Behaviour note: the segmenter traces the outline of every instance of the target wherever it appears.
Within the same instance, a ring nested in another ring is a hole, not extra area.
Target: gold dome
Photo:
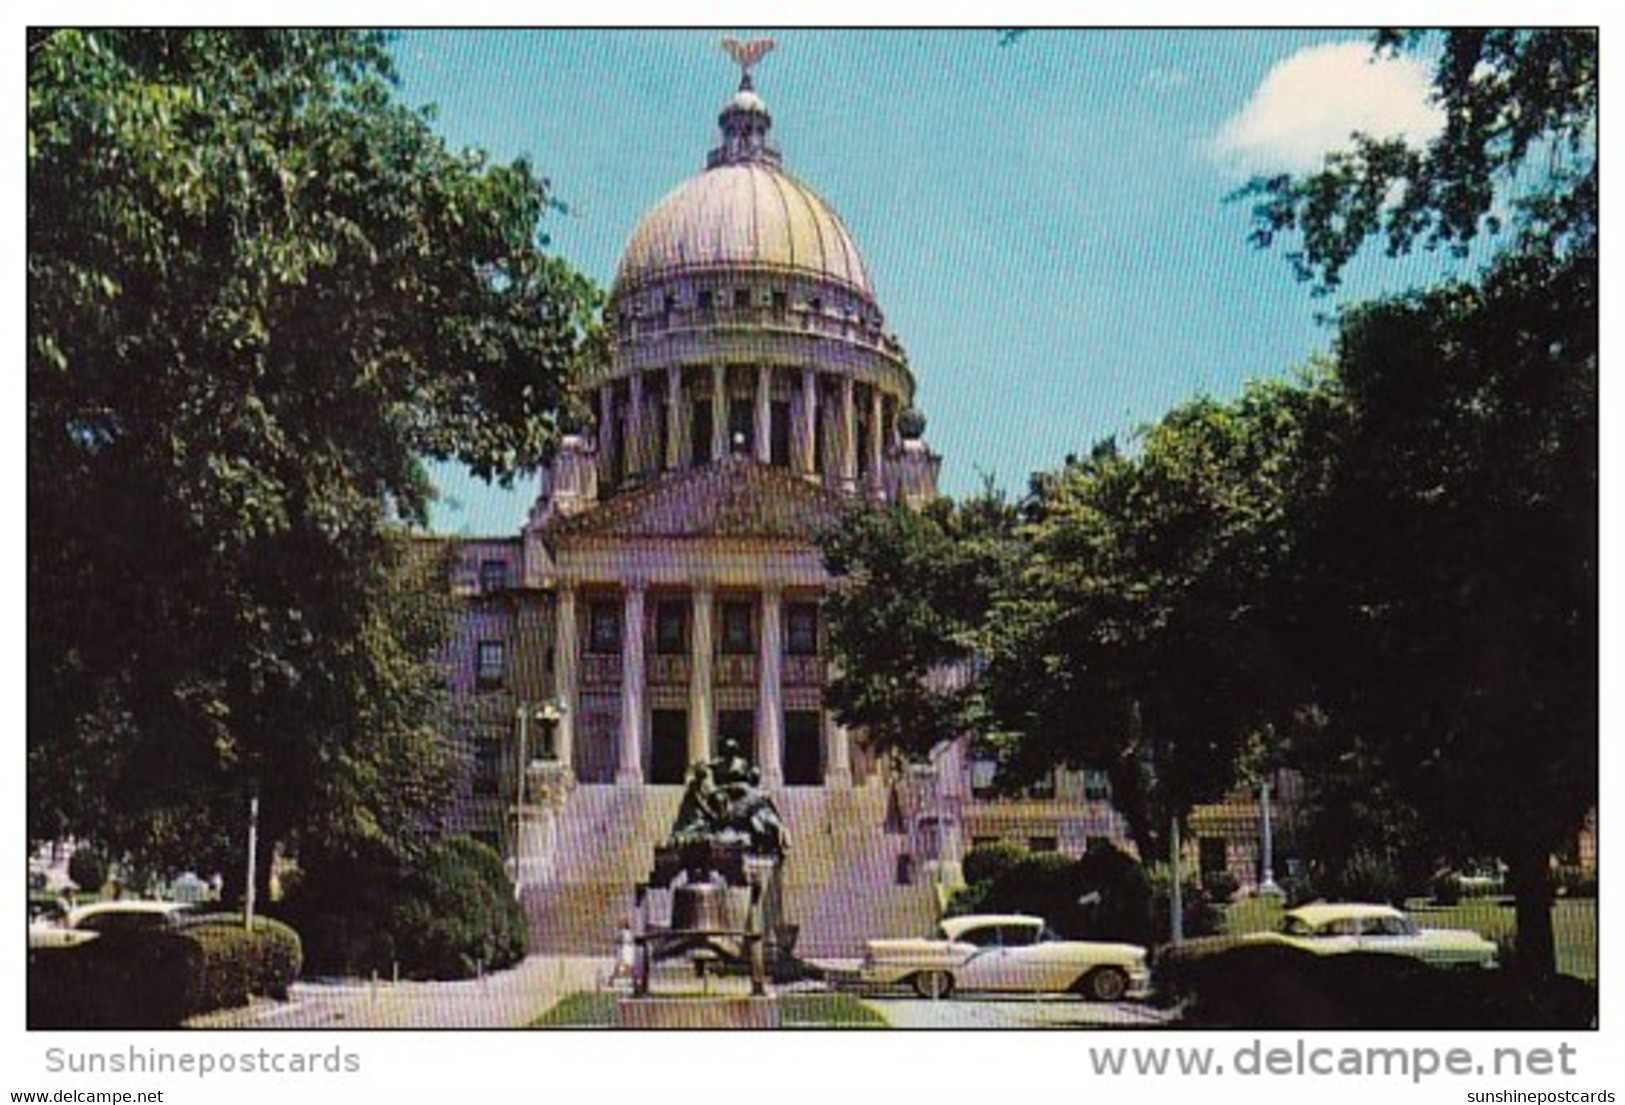
[[[681,273],[762,271],[803,277],[844,286],[874,301],[865,265],[848,229],[821,198],[770,159],[746,159],[718,164],[674,189],[641,221],[624,252],[614,281],[617,294]]]

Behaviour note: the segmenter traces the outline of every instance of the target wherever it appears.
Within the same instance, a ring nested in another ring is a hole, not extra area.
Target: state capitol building
[[[952,877],[971,842],[1001,838],[1077,855],[1095,838],[1122,842],[1127,834],[1098,772],[1058,772],[1052,783],[1014,800],[984,797],[989,770],[960,742],[942,747],[929,763],[900,767],[879,761],[824,706],[829,663],[821,599],[830,583],[816,537],[845,510],[900,503],[915,509],[935,496],[940,459],[925,443],[915,375],[885,316],[854,235],[827,203],[788,170],[771,136],[773,118],[747,72],[718,117],[720,133],[701,170],[654,205],[629,236],[604,310],[613,355],[579,386],[591,404],[593,430],[565,434],[518,536],[457,540],[453,587],[465,604],[449,655],[453,736],[466,764],[450,828],[486,838],[514,860],[541,950],[600,950],[615,929],[677,807],[686,770],[731,737],[758,767],[785,818],[791,841],[785,916],[800,923],[803,951],[848,953],[863,936],[924,930],[936,905],[932,882]]]

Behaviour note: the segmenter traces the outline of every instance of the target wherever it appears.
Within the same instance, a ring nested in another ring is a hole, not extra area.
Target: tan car
[[[1251,942],[1283,943],[1321,956],[1354,952],[1381,953],[1408,956],[1435,966],[1454,968],[1491,968],[1497,966],[1497,945],[1471,930],[1420,928],[1410,916],[1391,906],[1359,903],[1312,903],[1287,912],[1275,932],[1255,934],[1247,938]]]
[[[1115,1001],[1146,994],[1150,980],[1146,949],[1132,944],[1063,940],[1050,931],[1041,918],[1018,914],[961,916],[942,920],[933,935],[922,939],[880,939],[868,941],[858,978],[867,986],[910,985],[921,997],[945,997],[954,992],[1005,992],[1074,993],[1096,1001]]]

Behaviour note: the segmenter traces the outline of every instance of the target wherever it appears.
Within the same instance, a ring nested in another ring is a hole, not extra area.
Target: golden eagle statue
[[[731,37],[725,37],[720,41],[723,47],[740,67],[744,78],[748,80],[751,69],[760,62],[763,57],[775,48],[775,42],[771,39],[756,39],[745,43]]]

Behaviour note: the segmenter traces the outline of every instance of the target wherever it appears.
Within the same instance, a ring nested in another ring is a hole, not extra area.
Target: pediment
[[[819,533],[837,521],[849,504],[839,496],[784,469],[743,457],[731,457],[702,467],[664,476],[651,483],[625,492],[582,513],[556,520],[549,528],[549,539],[598,538],[682,540],[743,539],[814,541]]]

